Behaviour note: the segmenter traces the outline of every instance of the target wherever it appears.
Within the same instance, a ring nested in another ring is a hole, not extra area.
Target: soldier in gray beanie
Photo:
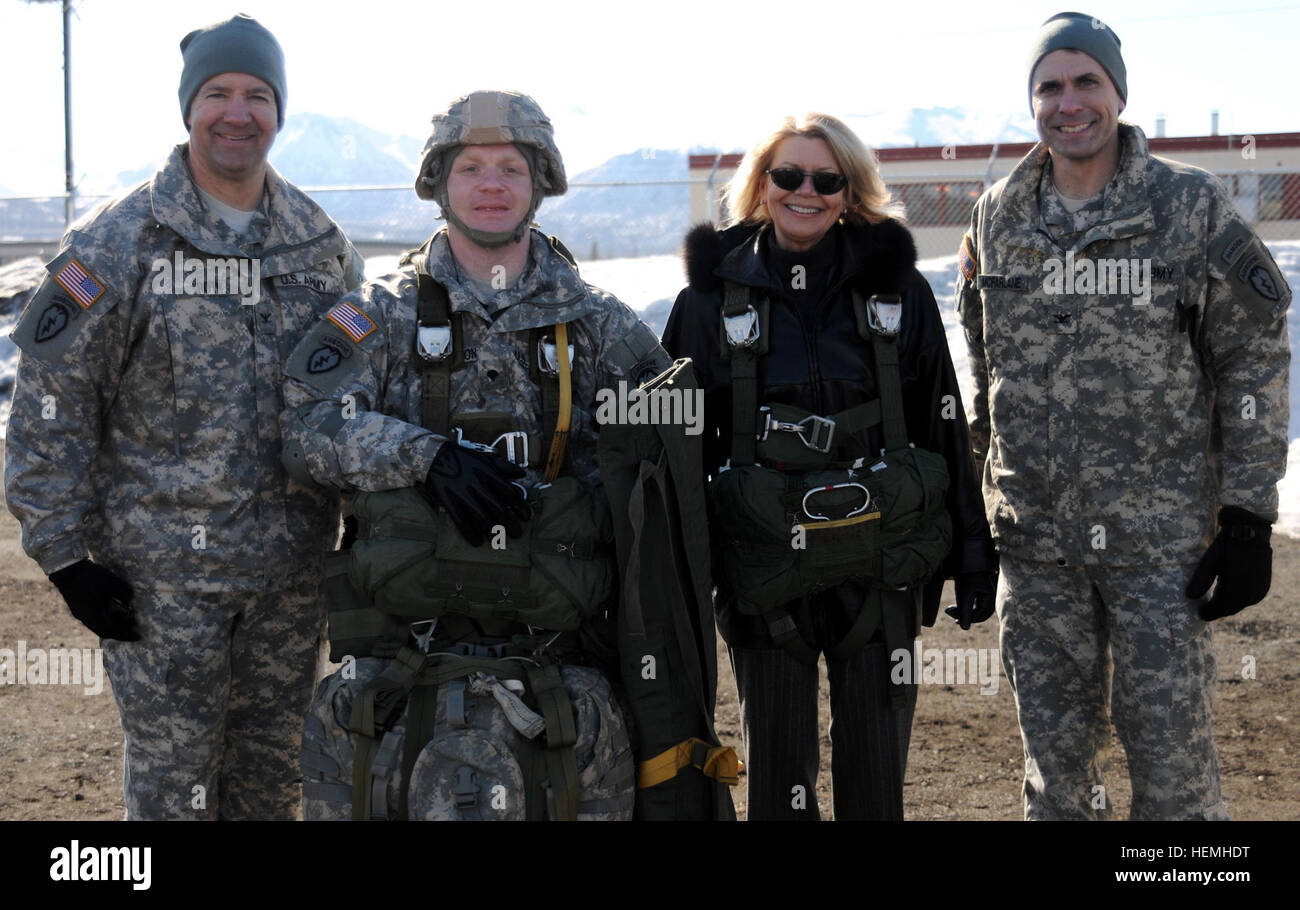
[[[1293,294],[1277,264],[1218,178],[1202,170],[1152,154],[1142,129],[1119,119],[1128,93],[1118,37],[1098,19],[1067,11],[1044,22],[1030,51],[1030,99],[1040,143],[977,201],[960,247],[956,307],[968,341],[973,392],[972,447],[999,556],[1000,655],[1016,701],[1024,749],[1023,806],[1026,819],[1105,819],[1114,812],[1101,758],[1113,726],[1125,750],[1131,787],[1130,819],[1227,819],[1211,720],[1212,695],[1217,676],[1211,622],[1263,601],[1271,586],[1271,527],[1278,515],[1277,482],[1286,470],[1290,354],[1285,315]],[[1110,269],[1118,262],[1134,264],[1128,277]]]
[[[1127,100],[1126,69],[1120,51],[1121,42],[1112,30],[1098,18],[1075,12],[1062,12],[1051,17],[1042,24],[1029,55],[1028,77],[1031,108],[1033,89],[1032,79],[1035,68],[1045,56],[1055,50],[1064,49],[1081,51],[1094,58],[1105,70],[1110,77],[1121,100]]]
[[[180,45],[184,61],[179,91],[179,98],[183,117],[187,130],[190,125],[189,108],[198,90],[210,77],[227,72],[247,73],[261,79],[276,93],[278,127],[283,127],[286,97],[285,61],[282,49],[273,34],[251,17],[241,13],[225,21],[194,30],[185,36]]]
[[[340,296],[361,282],[363,263],[336,223],[310,198],[276,173],[266,160],[284,111],[284,60],[275,38],[251,18],[239,16],[186,36],[180,99],[189,134],[152,178],[72,224],[11,337],[21,353],[6,441],[4,500],[23,526],[23,545],[67,603],[70,613],[99,639],[122,726],[125,808],[128,819],[295,819],[300,809],[297,756],[315,675],[322,554],[338,539],[338,497],[291,480],[280,463],[283,358]]]

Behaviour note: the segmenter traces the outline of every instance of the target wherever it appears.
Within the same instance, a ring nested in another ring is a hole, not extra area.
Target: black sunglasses
[[[814,189],[819,195],[828,196],[837,193],[847,185],[847,178],[843,175],[830,172],[807,172],[790,166],[764,170],[776,186],[783,191],[795,191],[802,185],[805,177],[811,177]]]

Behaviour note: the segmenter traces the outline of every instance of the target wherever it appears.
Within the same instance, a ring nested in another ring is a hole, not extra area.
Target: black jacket
[[[903,302],[899,357],[905,416],[910,443],[945,456],[950,477],[948,508],[953,521],[954,543],[941,574],[925,586],[923,622],[933,625],[944,578],[960,573],[995,570],[996,559],[970,450],[968,429],[939,311],[929,284],[915,268],[916,252],[910,233],[894,220],[875,225],[835,225],[828,240],[834,245],[821,299],[794,306],[787,278],[772,274],[769,230],[747,223],[719,231],[706,224],[695,227],[686,237],[685,256],[689,285],[678,296],[661,341],[672,357],[691,357],[705,395],[705,466],[710,473],[729,458],[731,442],[730,364],[721,357],[720,315],[725,279],[762,290],[770,299],[769,353],[758,361],[759,403],[781,402],[826,416],[878,397],[873,354],[857,332],[850,291],[856,287],[862,295],[900,294]],[[832,456],[839,461],[881,451],[879,427],[838,440]],[[792,609],[799,624],[828,624],[811,632],[815,638],[834,639],[840,620],[799,615]],[[848,584],[827,602],[850,606],[862,596],[860,587]],[[734,634],[738,618],[721,602],[718,615]],[[759,640],[749,644],[762,646],[761,623],[748,624]]]

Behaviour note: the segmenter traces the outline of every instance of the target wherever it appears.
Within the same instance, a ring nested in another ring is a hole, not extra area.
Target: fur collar
[[[890,219],[875,225],[841,224],[832,229],[840,231],[842,255],[847,259],[846,271],[863,293],[901,293],[914,267],[917,256],[914,242],[909,231],[895,220]],[[710,292],[722,286],[722,278],[717,273],[720,269],[725,276],[744,280],[746,274],[763,274],[759,241],[760,226],[754,223],[742,223],[720,230],[705,221],[689,230],[684,242],[684,260],[689,285],[697,291]]]

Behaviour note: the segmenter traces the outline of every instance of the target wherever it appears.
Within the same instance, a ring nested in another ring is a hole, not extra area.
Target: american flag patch
[[[958,261],[961,274],[965,277],[968,282],[973,281],[977,270],[977,263],[971,251],[971,245],[969,232],[963,234]]]
[[[346,302],[340,302],[326,314],[325,318],[334,323],[356,342],[360,342],[375,330],[376,326],[372,320],[361,311],[351,304]]]
[[[89,308],[104,294],[105,290],[103,286],[93,278],[75,258],[54,275],[54,280],[84,308]]]

